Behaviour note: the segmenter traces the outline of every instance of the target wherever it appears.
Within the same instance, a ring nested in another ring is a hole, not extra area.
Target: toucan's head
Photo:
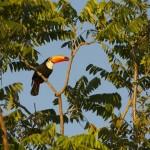
[[[69,61],[69,58],[65,56],[60,55],[57,55],[53,56],[49,58],[48,57],[48,61],[50,61],[55,64],[56,63],[62,62],[65,61]]]
[[[65,61],[69,61],[69,58],[65,56],[60,55],[57,55],[50,57],[46,60],[46,64],[47,68],[52,69],[53,68],[53,64],[54,64]]]

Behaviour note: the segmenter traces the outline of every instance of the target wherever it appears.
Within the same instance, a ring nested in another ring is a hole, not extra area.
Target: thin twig
[[[36,110],[36,103],[34,103],[34,113],[38,112]]]
[[[26,107],[21,104],[17,102],[16,105],[17,103],[18,107],[22,108],[24,111],[30,115],[32,114]]]
[[[0,112],[0,128],[2,131],[2,132],[3,146],[4,150],[9,150],[9,148],[7,138],[7,133],[4,122],[2,112]]]
[[[97,41],[93,41],[89,42],[81,42],[78,48],[80,48],[82,46],[90,45],[95,43]]]
[[[132,101],[132,99],[129,99],[124,112],[121,114],[121,116],[122,122],[124,120],[127,113],[131,105]]]

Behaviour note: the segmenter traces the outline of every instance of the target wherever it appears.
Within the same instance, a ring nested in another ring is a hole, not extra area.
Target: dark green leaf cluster
[[[52,122],[58,124],[60,123],[59,116],[60,115],[57,115],[54,109],[47,109],[43,110],[36,112],[35,113],[30,115],[29,118],[34,121],[35,124],[39,127],[43,127],[47,125]],[[68,119],[66,115],[64,115],[64,122],[67,123],[68,123]]]
[[[69,104],[68,113],[70,114],[70,118],[72,122],[75,118],[76,121],[79,121],[79,119],[84,120],[83,111],[89,111],[96,112],[97,115],[101,116],[105,119],[107,119],[112,115],[114,108],[118,108],[118,110],[121,106],[121,98],[119,94],[117,93],[109,93],[95,94],[91,94],[99,87],[100,83],[100,79],[96,77],[95,77],[90,81],[84,76],[77,81],[74,87],[68,86],[65,92],[65,94],[68,100]]]
[[[71,41],[68,41],[62,44],[61,48],[67,47],[72,50],[75,49],[79,48],[84,42],[85,44],[85,41],[82,35],[79,35],[78,37]]]
[[[8,132],[8,140],[11,145],[15,145],[15,143],[21,144],[22,145],[26,148],[33,148],[31,147],[42,149],[40,150],[45,149],[49,147],[53,144],[55,140],[55,136],[57,135],[54,122],[60,124],[59,117],[53,109],[42,110],[34,113],[30,113],[26,112],[26,109],[18,104],[17,107],[17,109],[5,117],[5,124],[7,128]],[[66,116],[64,114],[64,121],[67,122],[68,122],[68,120]],[[18,139],[19,137],[19,141]]]
[[[121,124],[120,124],[122,120],[118,119],[120,118],[115,118],[111,123],[109,128],[104,127],[99,129],[98,134],[98,139],[103,143],[109,147],[107,148],[113,149],[111,150],[122,149],[131,149],[144,150],[148,150],[150,147],[150,141],[145,138],[144,136],[142,137],[139,135],[142,133],[138,134],[137,135],[139,129],[134,128],[134,130],[127,122],[123,122],[122,126]]]
[[[16,107],[17,104],[15,103],[18,103],[19,99],[19,94],[22,90],[23,89],[23,85],[20,83],[15,83],[13,84],[12,84],[3,88],[0,89],[0,100],[5,102],[3,106],[5,107],[3,108],[14,109],[12,108]]]
[[[90,72],[89,73],[94,75],[98,73],[99,73],[100,77],[113,83],[114,86],[115,84],[116,88],[121,88],[125,87],[129,89],[130,90],[132,90],[132,85],[130,81],[131,81],[131,78],[129,73],[122,69],[116,64],[116,65],[114,64],[112,69],[114,69],[110,72],[109,72],[102,68],[95,66],[91,64],[87,66],[86,70]]]
[[[32,70],[26,66],[23,62],[18,61],[18,63],[16,60],[15,62],[11,62],[9,65],[10,70],[16,72],[16,71],[27,70]]]
[[[75,25],[77,22],[78,17],[77,12],[68,1],[64,0],[59,0],[58,3],[58,7],[60,11],[60,14],[62,14],[62,17],[66,19],[67,22],[73,25]]]

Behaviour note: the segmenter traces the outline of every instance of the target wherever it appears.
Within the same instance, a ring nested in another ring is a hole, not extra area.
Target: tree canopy
[[[36,47],[55,41],[63,41],[62,48],[66,47],[70,49],[70,59],[66,73],[66,77],[64,86],[60,91],[38,72],[39,76],[45,81],[50,89],[56,97],[53,103],[53,107],[59,106],[58,113],[52,108],[42,110],[31,113],[20,101],[20,92],[24,92],[23,83],[18,82],[16,77],[16,82],[10,85],[0,88],[0,141],[1,147],[5,150],[12,149],[16,150],[33,149],[46,150],[44,149],[55,150],[92,150],[96,149],[101,150],[119,150],[134,149],[141,150],[150,149],[150,101],[149,97],[150,79],[150,70],[148,66],[150,65],[150,21],[148,15],[149,5],[149,1],[145,0],[121,0],[120,2],[113,0],[106,1],[88,0],[83,9],[79,12],[66,0],[59,0],[55,2],[51,0],[0,0],[0,71],[0,80],[8,72],[19,72],[31,70],[37,71],[36,68],[39,57],[39,53]],[[86,47],[92,44],[98,44],[105,53],[108,58],[108,63],[110,64],[111,70],[94,64],[90,64],[85,68],[88,74],[92,75],[92,78],[84,74],[79,78],[74,85],[69,84],[71,68],[75,56],[82,46]],[[65,135],[64,128],[65,123],[75,123],[86,122],[84,133],[70,136]],[[90,112],[108,122],[108,126],[99,127],[85,117],[84,112]],[[115,110],[120,110],[122,103],[122,98],[119,93],[120,88],[126,89],[128,93],[126,102],[127,106],[119,115]],[[109,93],[100,91],[99,88],[102,84],[101,80],[105,80],[111,83],[116,91]],[[67,103],[67,111],[63,113],[63,102]],[[131,113],[130,123],[126,118],[126,113]],[[60,131],[55,127],[59,125]],[[90,25],[85,27],[85,24]]]

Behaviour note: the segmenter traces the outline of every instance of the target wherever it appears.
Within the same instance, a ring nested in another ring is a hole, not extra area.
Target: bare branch
[[[79,46],[74,48],[71,53],[70,60],[70,62],[69,62],[67,71],[66,76],[64,87],[57,93],[56,92],[56,96],[58,96],[62,94],[65,90],[68,84],[71,70],[72,65],[73,61],[74,58],[77,52],[80,47],[86,45],[90,45],[96,42],[94,41],[90,42],[81,42]]]
[[[65,90],[68,84],[71,70],[72,65],[73,61],[73,57],[74,58],[72,54],[70,60],[70,61],[68,65],[67,74],[66,72],[66,77],[65,81],[64,86],[57,94],[56,92],[56,96],[58,96],[62,94]]]
[[[63,112],[62,99],[61,94],[58,98],[59,109],[60,121],[60,132],[63,136],[64,134],[64,123]]]

